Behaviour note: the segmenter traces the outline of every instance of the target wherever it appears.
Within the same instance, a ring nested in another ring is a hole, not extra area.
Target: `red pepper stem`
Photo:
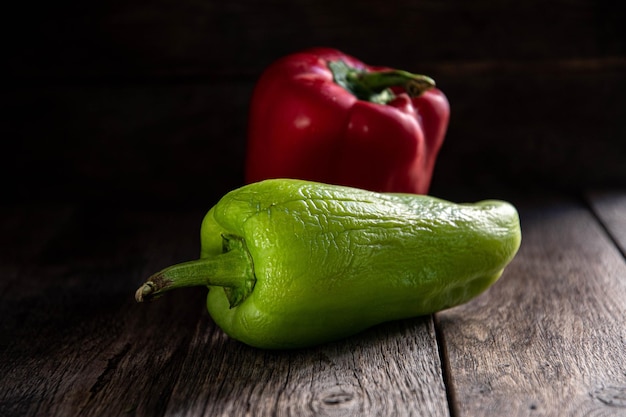
[[[368,71],[350,66],[341,60],[327,62],[328,66],[336,83],[352,93],[359,99],[381,104],[386,104],[395,99],[395,94],[390,87],[401,87],[412,97],[416,97],[428,90],[435,87],[435,81],[429,77],[424,75],[419,75],[400,70],[396,70]]]
[[[380,92],[388,88],[395,87],[403,87],[411,97],[416,97],[422,94],[426,91],[436,86],[435,81],[431,78],[424,75],[414,74],[400,70],[387,70],[385,71],[366,72],[358,71],[353,71],[347,74],[347,78],[351,82],[360,86],[366,90],[376,92]]]
[[[251,260],[246,250],[236,248],[213,257],[200,259],[181,263],[168,267],[153,275],[136,291],[135,298],[138,303],[159,296],[163,293],[177,288],[197,286],[219,286],[234,289],[243,288],[253,275]]]

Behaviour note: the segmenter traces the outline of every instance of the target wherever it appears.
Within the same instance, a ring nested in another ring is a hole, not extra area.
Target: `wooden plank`
[[[583,0],[548,3],[537,0],[522,2],[481,1],[470,4],[456,0],[421,2],[397,0],[392,8],[378,0],[336,2],[331,0],[276,0],[265,2],[212,2],[189,0],[179,2],[134,0],[127,2],[92,2],[79,5],[65,2],[33,9],[22,3],[13,3],[5,30],[15,42],[8,42],[6,68],[13,76],[58,76],[179,74],[184,75],[257,73],[273,59],[304,47],[323,45],[335,46],[372,61],[405,67],[409,64],[437,61],[492,60],[530,60],[623,55],[623,13],[617,2]]]
[[[22,416],[123,415],[139,407],[148,415],[160,415],[167,400],[167,394],[176,380],[190,340],[201,312],[203,294],[197,291],[183,291],[158,303],[138,307],[133,298],[134,290],[148,274],[171,263],[197,256],[198,248],[197,233],[201,217],[196,212],[179,215],[140,212],[116,213],[109,207],[91,207],[74,215],[70,225],[35,262],[20,269],[10,291],[4,293],[0,307],[2,318],[0,356],[0,415]],[[158,330],[152,323],[160,323]]]
[[[382,325],[349,339],[315,348],[292,351],[263,351],[251,348],[228,339],[205,317],[192,341],[190,350],[166,410],[165,416],[299,416],[338,415],[448,416],[449,413],[431,317],[426,317]]]
[[[38,255],[36,262],[20,270],[16,285],[4,295],[0,311],[2,318],[0,356],[0,415],[25,416],[122,415],[126,414],[143,415],[352,415],[391,414],[401,416],[449,416],[432,319],[427,317],[382,325],[347,340],[317,348],[286,352],[272,352],[253,349],[227,338],[213,323],[204,309],[205,290],[199,289],[179,290],[153,303],[137,306],[132,298],[135,288],[147,275],[169,264],[194,257],[197,252],[197,229],[201,216],[197,213],[166,214],[135,211],[116,212],[107,207],[90,207],[73,215],[69,227],[54,240],[52,245]]]
[[[469,304],[438,314],[437,319],[441,329],[450,387],[455,403],[454,416],[496,415],[501,416],[624,415],[626,408],[626,331],[624,320],[626,313],[626,263],[591,213],[581,206],[568,200],[521,207],[523,241],[519,254],[499,282],[486,293]]]
[[[593,210],[609,233],[612,237],[624,256],[626,256],[626,191],[613,190],[611,191],[592,191],[587,194],[587,199]]]

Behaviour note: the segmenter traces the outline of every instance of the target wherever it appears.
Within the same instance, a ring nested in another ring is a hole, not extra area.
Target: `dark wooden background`
[[[446,197],[464,194],[477,197],[541,190],[578,190],[586,187],[622,185],[626,180],[626,16],[618,0],[508,1],[338,1],[322,0],[216,1],[207,0],[98,1],[68,1],[41,3],[13,2],[4,13],[2,57],[4,70],[1,115],[3,199],[16,200],[126,201],[134,203],[207,207],[222,193],[242,183],[248,104],[253,87],[262,70],[278,57],[311,46],[333,46],[373,64],[388,65],[433,76],[450,100],[452,111],[450,128],[437,166],[431,193]]]

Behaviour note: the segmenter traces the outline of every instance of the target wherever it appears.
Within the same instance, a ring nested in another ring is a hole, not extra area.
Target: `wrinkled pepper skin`
[[[373,67],[335,49],[315,48],[283,57],[268,67],[260,77],[253,93],[249,114],[246,171],[246,182],[250,183],[272,178],[292,178],[344,185],[381,192],[428,193],[437,156],[444,140],[450,114],[449,104],[443,92],[434,87],[434,81],[427,77],[381,67]]]
[[[433,313],[466,302],[484,291],[497,280],[520,246],[521,232],[517,211],[511,204],[495,200],[469,204],[457,204],[423,195],[387,194],[305,181],[276,179],[252,184],[228,193],[206,214],[201,227],[201,259],[209,262],[232,255],[236,262],[226,261],[231,278],[209,269],[194,272],[196,280],[182,273],[159,274],[136,292],[138,301],[158,294],[161,286],[201,285],[209,286],[207,308],[215,322],[231,337],[253,346],[273,349],[307,347],[350,336],[379,323]],[[188,281],[179,285],[177,277],[183,274]]]

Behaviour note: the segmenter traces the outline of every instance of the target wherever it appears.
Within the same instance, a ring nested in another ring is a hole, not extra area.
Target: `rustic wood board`
[[[1,294],[0,314],[2,318],[0,353],[0,416],[19,416],[122,415],[141,405],[149,416],[162,413],[168,390],[176,379],[201,309],[202,294],[183,291],[162,303],[139,307],[133,300],[134,290],[148,273],[173,262],[198,254],[197,234],[199,217],[191,214],[179,215],[117,212],[109,207],[91,207],[77,212],[63,230],[47,243],[35,261],[16,270],[12,285]],[[34,222],[23,232],[35,234],[39,224]],[[26,242],[22,248],[27,254],[32,246]]]
[[[551,416],[574,415],[624,415],[626,411],[626,285],[626,265],[624,259],[593,215],[580,204],[569,200],[521,207],[523,241],[519,254],[497,284],[473,302],[437,315],[437,322],[441,329],[449,383],[454,404],[454,416],[499,415],[538,415]]]
[[[315,348],[293,351],[259,351],[227,339],[205,319],[200,325],[192,342],[188,356],[167,408],[166,415],[189,416],[359,416],[380,415],[409,416],[449,416],[449,411],[442,376],[432,319],[427,317],[380,326],[343,341]]]
[[[595,191],[587,194],[588,201],[594,211],[600,220],[614,240],[617,246],[621,249],[622,253],[626,257],[626,192],[622,191]]]
[[[426,317],[380,326],[351,339],[313,349],[285,352],[270,352],[253,349],[227,338],[212,322],[204,307],[205,289],[179,290],[153,303],[138,305],[133,301],[134,289],[151,273],[167,265],[198,256],[198,228],[202,213],[155,213],[90,206],[59,217],[65,227],[42,231],[42,241],[34,248],[28,239],[19,240],[10,257],[19,259],[22,253],[33,253],[34,259],[23,257],[25,266],[11,268],[10,286],[2,287],[0,363],[0,415],[22,416],[121,415],[316,415],[394,414],[400,416],[424,415],[445,416],[449,414],[432,317]],[[45,216],[33,209],[4,218],[3,229],[19,233],[19,226]],[[35,238],[37,228],[32,226],[28,235]]]
[[[171,263],[196,257],[198,250],[198,228],[203,212],[197,210],[174,212],[117,207],[19,206],[0,208],[0,242],[5,250],[0,255],[0,415],[21,416],[135,415],[140,416],[314,416],[395,415],[399,416],[622,415],[626,412],[626,326],[626,264],[614,241],[620,222],[606,220],[603,226],[598,220],[620,210],[623,193],[588,193],[591,208],[571,199],[521,203],[520,207],[524,240],[519,254],[496,285],[472,302],[436,315],[381,325],[348,339],[318,347],[292,351],[261,351],[227,338],[214,324],[204,308],[205,289],[178,290],[152,303],[136,305],[132,293],[147,275]]]

